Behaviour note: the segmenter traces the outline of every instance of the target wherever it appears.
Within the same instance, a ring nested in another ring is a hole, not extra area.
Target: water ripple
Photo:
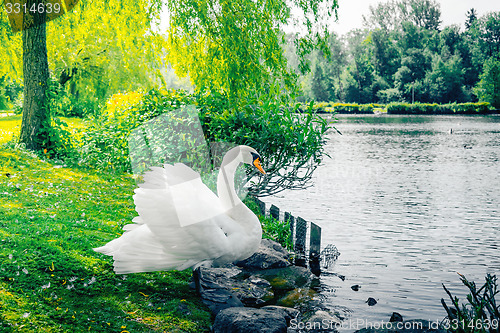
[[[440,284],[444,283],[459,297],[465,297],[457,272],[481,283],[486,272],[500,274],[500,204],[500,117],[436,116],[412,116],[359,117],[341,116],[337,127],[343,134],[330,133],[326,150],[333,159],[326,159],[316,172],[313,187],[303,191],[285,192],[281,198],[268,198],[267,201],[323,226],[323,244],[334,243],[342,254],[336,266],[337,273],[347,276],[344,283],[332,277],[322,277],[322,283],[336,292],[328,293],[327,302],[333,308],[338,306],[352,308],[352,318],[375,321],[386,320],[393,311],[400,312],[406,319],[419,318],[430,320],[442,319],[445,315],[439,300],[446,295]],[[369,307],[364,303],[368,297],[374,297],[379,303],[374,307]],[[356,293],[349,288],[355,283],[363,287]]]

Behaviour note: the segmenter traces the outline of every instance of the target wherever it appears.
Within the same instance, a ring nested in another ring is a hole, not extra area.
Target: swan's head
[[[243,159],[243,162],[251,165],[258,169],[262,174],[266,174],[261,165],[261,158],[259,154],[254,148],[247,146],[242,145],[244,146],[240,146]]]
[[[259,153],[253,148],[245,145],[241,145],[232,149],[228,152],[226,156],[232,159],[238,158],[240,162],[254,166],[257,169],[263,174],[266,174],[262,167],[261,162],[261,157]]]

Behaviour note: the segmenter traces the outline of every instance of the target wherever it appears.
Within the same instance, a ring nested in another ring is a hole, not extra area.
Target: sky
[[[466,17],[466,12],[470,9],[474,7],[479,17],[489,12],[496,11],[500,11],[500,0],[436,0],[440,5],[441,12],[442,28],[449,25],[458,24],[463,30]],[[369,5],[374,6],[378,3],[383,2],[387,2],[387,0],[338,0],[339,4],[338,15],[338,22],[333,22],[331,26],[333,31],[340,35],[345,34],[351,30],[357,28],[362,28],[362,16],[369,14]],[[168,23],[168,14],[163,12],[160,31],[164,31]]]
[[[471,8],[475,8],[479,17],[491,11],[500,11],[500,0],[436,0],[440,4],[441,12],[441,19],[442,21],[441,28],[453,24],[459,24],[463,30],[466,17],[466,12]],[[375,0],[339,0],[339,5],[338,14],[339,18],[338,22],[332,24],[333,31],[342,35],[353,29],[362,27],[362,15],[368,15],[370,5],[374,6],[378,3],[387,1]]]

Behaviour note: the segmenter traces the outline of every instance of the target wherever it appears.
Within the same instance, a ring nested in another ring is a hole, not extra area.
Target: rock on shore
[[[271,240],[264,239],[256,253],[249,258],[234,265],[229,265],[223,268],[201,268],[194,276],[198,276],[196,283],[202,300],[210,309],[215,318],[213,332],[220,333],[243,332],[247,333],[258,332],[300,332],[290,327],[302,322],[304,326],[306,322],[327,319],[331,321],[340,321],[337,316],[328,312],[315,298],[318,294],[313,285],[319,281],[305,268],[291,265],[289,253],[279,244]]]

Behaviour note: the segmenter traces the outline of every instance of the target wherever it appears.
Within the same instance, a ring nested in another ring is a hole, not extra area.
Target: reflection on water
[[[456,272],[460,273],[482,285],[486,272],[500,275],[500,116],[473,117],[463,116],[340,116],[336,126],[343,136],[331,131],[326,149],[332,159],[326,159],[315,175],[314,187],[301,191],[286,192],[278,197],[266,199],[284,209],[322,226],[323,244],[334,243],[341,253],[335,271],[347,277],[344,282],[335,277],[321,277],[327,293],[327,302],[330,307],[346,306],[352,309],[351,319],[369,321],[387,321],[394,310],[402,314],[405,319],[418,318],[435,321],[446,316],[439,299],[447,297],[442,288],[442,282],[455,294],[462,297],[465,291]],[[378,305],[370,307],[364,302],[370,297],[377,299]],[[356,293],[350,287],[356,283],[362,286]]]

